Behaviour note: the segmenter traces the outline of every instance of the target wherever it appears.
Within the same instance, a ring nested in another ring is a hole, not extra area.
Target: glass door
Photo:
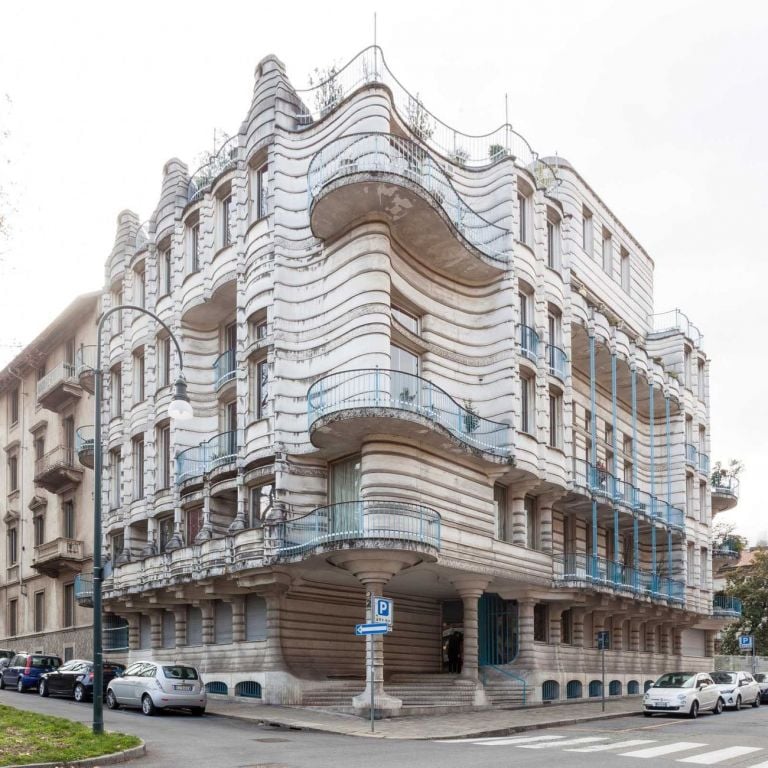
[[[419,360],[418,356],[403,348],[391,344],[390,349],[392,371],[391,376],[391,397],[394,407],[413,408],[419,405],[420,382],[419,377]]]

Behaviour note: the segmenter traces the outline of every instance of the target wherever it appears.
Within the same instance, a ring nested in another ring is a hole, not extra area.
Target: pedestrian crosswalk
[[[590,736],[577,736],[573,733],[539,733],[535,735],[438,740],[446,744],[465,744],[482,747],[503,747],[532,750],[559,750],[576,753],[612,753],[618,756],[641,759],[668,758],[678,763],[698,765],[716,765],[739,758],[762,757],[768,753],[766,748],[746,746],[716,746],[701,742],[681,741],[662,743],[657,739],[646,738],[613,740],[610,735]],[[752,764],[739,761],[740,768],[768,768],[768,761]]]

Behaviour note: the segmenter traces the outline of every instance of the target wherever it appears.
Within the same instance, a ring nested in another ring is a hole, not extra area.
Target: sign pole
[[[601,702],[602,712],[605,712],[605,640],[601,644],[601,657],[602,675],[601,690],[602,698]]]
[[[374,723],[375,707],[375,695],[374,691],[375,687],[374,666],[374,636],[372,633],[369,637],[370,651],[370,687],[371,685],[370,694],[370,723],[371,733],[373,733],[375,729]]]

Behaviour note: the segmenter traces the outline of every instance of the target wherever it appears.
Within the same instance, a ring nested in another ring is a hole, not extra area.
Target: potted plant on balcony
[[[463,406],[464,407],[463,420],[464,431],[468,434],[472,434],[479,427],[479,416],[474,407],[472,400],[470,399],[464,401]]]
[[[315,104],[321,118],[325,116],[329,113],[341,102],[343,95],[342,85],[338,80],[339,73],[335,64],[323,69],[315,68],[314,75],[309,75],[309,83],[311,88],[317,88],[315,95]]]
[[[425,142],[429,140],[434,132],[434,123],[429,113],[424,106],[417,92],[416,97],[409,97],[408,104],[406,110],[406,118],[409,127],[418,138]]]
[[[400,403],[407,405],[409,405],[413,403],[416,397],[416,393],[411,393],[408,387],[404,387],[399,394],[398,398]]]
[[[509,151],[504,147],[500,144],[494,143],[489,146],[489,158],[493,164],[504,158],[509,156]]]

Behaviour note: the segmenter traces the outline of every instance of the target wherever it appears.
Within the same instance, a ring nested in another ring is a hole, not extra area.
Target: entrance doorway
[[[444,673],[459,673],[462,667],[463,655],[463,636],[464,632],[463,621],[463,602],[459,600],[451,600],[442,602],[442,609],[441,668]]]
[[[518,605],[516,600],[504,600],[497,594],[491,593],[482,595],[479,602],[478,621],[479,665],[502,665],[512,663],[518,655]]]

